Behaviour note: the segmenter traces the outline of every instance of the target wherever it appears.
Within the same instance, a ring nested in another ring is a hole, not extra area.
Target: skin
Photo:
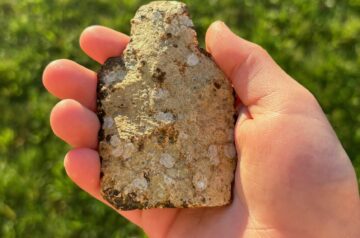
[[[327,237],[360,237],[360,201],[355,172],[347,155],[318,103],[312,94],[283,71],[262,48],[235,35],[221,22],[215,22],[209,28],[206,35],[207,50],[212,54],[215,61],[231,81],[240,101],[240,112],[235,129],[235,138],[238,158],[232,204],[224,207],[214,208],[182,209],[157,209],[126,211],[117,211],[123,216],[143,229],[151,237],[247,237]],[[43,83],[48,91],[62,100],[52,109],[50,120],[52,129],[57,136],[74,147],[66,155],[64,163],[67,174],[78,186],[103,203],[108,204],[100,195],[100,164],[97,150],[97,135],[100,125],[95,113],[96,103],[96,73],[72,61],[63,59],[51,62],[43,72]],[[108,57],[120,55],[129,40],[128,36],[105,27],[93,26],[84,30],[80,38],[80,45],[84,52],[99,63],[103,63]]]

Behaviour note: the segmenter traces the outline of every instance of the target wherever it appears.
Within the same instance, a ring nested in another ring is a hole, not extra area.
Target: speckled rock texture
[[[99,151],[101,158],[101,188],[103,197],[118,209],[125,210],[161,207],[207,207],[227,205],[231,200],[231,190],[236,160],[236,153],[233,140],[234,118],[234,102],[232,86],[207,53],[199,48],[195,32],[185,4],[171,1],[157,1],[141,7],[131,22],[131,40],[124,52],[123,56],[108,59],[99,72],[98,99],[98,115],[102,124],[99,134]]]

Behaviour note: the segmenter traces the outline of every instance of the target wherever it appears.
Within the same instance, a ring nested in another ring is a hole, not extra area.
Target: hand
[[[126,211],[119,211],[119,213],[142,228],[151,237],[325,237],[360,237],[360,199],[355,173],[346,153],[313,95],[284,72],[261,47],[236,36],[222,22],[216,22],[209,27],[206,37],[207,50],[212,54],[216,62],[228,76],[242,104],[240,114],[235,127],[235,140],[239,159],[236,172],[233,201],[231,205],[217,208],[179,209],[157,209]],[[96,73],[72,61],[66,60],[57,60],[47,66],[43,75],[43,82],[48,91],[63,100],[54,107],[51,114],[51,126],[55,134],[69,144],[74,147],[65,157],[65,169],[70,178],[81,188],[99,200],[107,204],[100,194],[100,163],[97,151],[97,135],[100,125],[95,113],[96,103]],[[128,36],[104,27],[94,26],[86,29],[80,37],[80,46],[89,56],[101,64],[109,57],[120,55],[129,40]]]

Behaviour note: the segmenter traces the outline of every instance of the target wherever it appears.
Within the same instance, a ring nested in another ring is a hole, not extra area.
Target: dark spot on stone
[[[176,130],[174,129],[169,131],[169,135],[168,139],[169,137],[169,142],[172,144],[176,143],[178,138],[179,132]]]
[[[213,56],[203,48],[201,47],[200,47],[198,48],[201,53],[207,57],[210,58]]]
[[[160,128],[160,129],[156,131],[155,136],[156,134],[158,144],[163,145],[164,145],[164,144],[166,141],[166,130],[164,128]]]
[[[145,66],[146,65],[146,61],[145,60],[141,60],[140,62],[142,66]]]
[[[160,83],[160,84],[164,82],[166,73],[161,70],[160,68],[156,68],[155,72],[153,73],[152,78],[153,80]]]
[[[184,75],[187,67],[186,63],[181,62],[175,59],[174,62],[178,67],[179,68],[179,72],[183,75]]]
[[[98,133],[98,141],[102,141],[104,138],[104,131],[101,127]]]
[[[144,171],[143,176],[149,184],[150,181],[149,172],[150,171]]]
[[[183,201],[182,206],[184,208],[188,208],[189,206],[189,204],[185,201]]]
[[[184,75],[187,67],[187,66],[185,63],[183,64],[179,67],[179,72],[183,75]]]
[[[173,44],[174,49],[175,48],[178,48],[178,45],[177,44]]]
[[[110,142],[111,136],[112,135],[107,135],[105,139],[106,139],[107,142]]]
[[[122,58],[123,57],[109,57],[101,67],[97,75],[98,79],[97,90],[97,101],[96,99],[97,107],[97,115],[99,119],[101,127],[98,133],[98,140],[101,141],[104,139],[104,131],[102,128],[103,123],[104,123],[103,119],[106,114],[102,106],[101,100],[108,96],[108,92],[105,90],[101,90],[102,84],[103,79],[109,71],[114,71],[114,69],[119,70],[125,70],[125,64]],[[109,88],[112,93],[115,89],[110,86]]]
[[[107,90],[101,90],[100,92],[99,90],[98,97],[101,101],[102,100],[108,96],[108,94]]]
[[[180,152],[179,155],[179,160],[182,161],[186,160],[186,157],[184,153]],[[182,198],[181,200],[183,200]]]
[[[97,110],[97,114],[99,117],[99,121],[100,119],[101,124],[103,124],[103,117],[106,115],[102,108],[99,108],[98,112]],[[98,100],[99,102],[97,103],[101,103],[100,100]]]
[[[160,37],[161,42],[162,41],[166,41],[164,40],[168,39],[166,35],[167,34],[162,34]]]
[[[155,207],[170,208],[175,208],[175,206],[172,202],[168,200],[169,201],[161,202],[157,203],[155,206]]]
[[[165,201],[164,207],[169,208],[175,208],[175,206],[171,201],[167,201],[166,203]]]
[[[201,200],[204,204],[206,201],[205,197],[202,197]]]
[[[187,5],[183,5],[182,10],[183,10],[182,15],[184,15],[190,17],[189,10]]]
[[[235,111],[233,115],[233,119],[232,123],[234,126],[236,122],[238,117],[238,112],[235,107],[235,105],[232,106],[235,108]],[[236,102],[236,98],[237,96],[235,91],[233,88],[232,95],[233,93],[234,103]]]
[[[105,199],[110,203],[116,208],[118,209],[125,210],[142,209],[147,207],[149,203],[145,201],[143,202],[138,201],[136,193],[132,192],[127,194],[122,194],[115,190],[115,192],[111,190],[114,190],[110,188],[103,191]]]
[[[238,117],[238,113],[236,111],[233,115],[233,121],[236,122]]]
[[[118,67],[123,70],[125,70],[125,64],[122,58],[123,57],[109,57],[101,67],[99,72],[98,73],[98,78],[100,79],[104,77],[104,74],[106,74],[106,71],[113,71],[113,69]]]
[[[138,142],[138,151],[143,151],[144,147],[144,141],[142,140]]]
[[[167,143],[169,143],[173,144],[177,142],[179,131],[176,130],[173,125],[168,125],[168,126],[157,129],[154,133],[154,134],[157,139],[158,144],[164,147]]]
[[[170,24],[172,20],[172,18],[170,17],[166,17],[165,19],[165,23]]]
[[[215,82],[213,83],[216,89],[220,89],[221,87],[221,85],[217,82]]]
[[[137,50],[133,48],[132,47],[132,51],[136,59],[138,59],[138,50]]]
[[[104,174],[101,170],[100,175],[100,179],[103,178]]]
[[[119,193],[119,191],[115,189],[109,188],[107,188],[107,189],[103,191],[106,195],[111,196],[117,196]]]
[[[172,36],[172,34],[170,33],[166,33],[166,37],[169,38],[173,37]]]

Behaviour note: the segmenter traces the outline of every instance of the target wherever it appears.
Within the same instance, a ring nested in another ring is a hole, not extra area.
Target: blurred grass
[[[78,36],[86,26],[97,24],[104,25],[126,33],[129,33],[129,21],[138,7],[148,1],[132,0],[107,1],[103,0],[74,1],[66,0],[51,1],[39,0],[0,0],[0,111],[0,237],[144,237],[143,233],[108,208],[88,196],[68,180],[62,166],[62,160],[68,148],[51,134],[48,119],[50,110],[57,100],[46,93],[41,82],[42,71],[49,61],[59,58],[69,58],[95,70],[100,67],[92,61],[78,48]],[[217,18],[223,20],[240,35],[263,46],[287,72],[312,91],[318,99],[352,160],[359,178],[360,172],[360,0],[327,0],[323,1],[281,0],[217,0],[201,1],[187,1],[197,29],[202,46],[206,27]]]

